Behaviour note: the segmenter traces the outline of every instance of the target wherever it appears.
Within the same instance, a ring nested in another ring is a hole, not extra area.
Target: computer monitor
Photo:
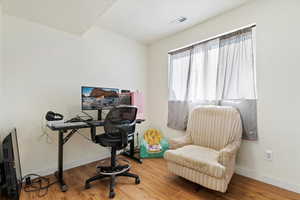
[[[96,110],[109,109],[119,104],[119,89],[114,88],[110,88],[92,87],[82,86],[81,90],[82,102],[82,110]]]
[[[131,100],[132,93],[129,91],[128,93],[127,91],[125,92],[122,91],[120,95],[119,96],[119,105],[132,105],[132,98]]]

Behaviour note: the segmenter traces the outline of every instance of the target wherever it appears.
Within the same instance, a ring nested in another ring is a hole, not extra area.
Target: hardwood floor
[[[228,192],[224,194],[201,187],[196,184],[174,175],[168,172],[166,166],[166,162],[162,159],[146,159],[142,165],[131,161],[132,167],[132,172],[141,176],[141,184],[135,186],[134,179],[123,177],[117,178],[116,195],[114,199],[131,200],[182,200],[255,200],[300,200],[300,194],[294,193],[260,182],[238,175],[234,175],[229,187]],[[39,198],[36,193],[27,193],[22,190],[21,200],[34,200],[38,199],[45,200],[97,200],[108,199],[108,180],[105,180],[93,183],[91,188],[87,190],[84,189],[84,183],[86,179],[94,175],[97,163],[92,163],[87,165],[72,169],[65,172],[65,181],[69,186],[69,190],[65,193],[60,192],[58,185],[54,185],[50,188],[48,193],[45,197]],[[51,180],[55,180],[52,176]]]

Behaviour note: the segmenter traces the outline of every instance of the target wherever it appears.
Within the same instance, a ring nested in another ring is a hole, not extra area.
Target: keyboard
[[[68,122],[66,123],[59,123],[51,124],[51,127],[58,128],[68,127],[79,126],[83,126],[88,124],[84,122]]]

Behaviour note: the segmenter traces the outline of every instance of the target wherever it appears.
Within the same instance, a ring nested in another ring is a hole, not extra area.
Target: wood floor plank
[[[238,175],[234,175],[229,187],[227,193],[222,193],[210,190],[172,174],[167,169],[166,162],[162,159],[146,159],[143,164],[139,164],[132,161],[132,172],[141,176],[141,184],[135,185],[134,180],[126,177],[118,177],[117,180],[115,200],[186,200],[184,199],[193,200],[300,200],[300,194],[295,193],[270,185]],[[61,192],[58,185],[53,185],[49,190],[47,195],[41,198],[39,197],[37,193],[27,193],[22,190],[20,200],[79,200],[99,200],[108,199],[109,184],[109,180],[104,180],[91,183],[92,187],[86,191],[84,187],[85,180],[94,175],[97,162],[65,171],[65,180],[70,189],[65,193]],[[49,176],[53,182],[54,176]]]

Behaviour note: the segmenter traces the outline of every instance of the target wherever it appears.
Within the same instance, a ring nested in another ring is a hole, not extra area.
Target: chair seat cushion
[[[175,150],[168,150],[164,155],[164,157],[167,161],[172,162],[185,167],[190,168],[205,174],[211,176],[218,178],[220,178],[224,177],[226,168],[218,162],[218,160],[219,152],[215,150],[203,147],[196,145],[189,145],[182,147]]]
[[[121,142],[121,138],[119,137],[113,137],[107,134],[99,134],[101,135],[96,135],[95,138],[96,143],[97,143],[105,147],[120,147],[122,146]],[[128,137],[128,142],[132,140],[133,138],[133,134],[129,134]]]

